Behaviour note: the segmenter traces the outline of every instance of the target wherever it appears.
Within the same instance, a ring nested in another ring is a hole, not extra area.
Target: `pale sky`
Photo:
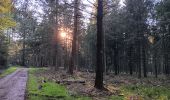
[[[123,4],[124,0],[121,0],[120,3],[121,5],[125,5]]]
[[[84,16],[86,17],[85,22],[88,23],[88,20],[91,17],[89,13],[91,13],[92,12],[92,8],[91,8],[93,6],[93,4],[91,4],[91,3],[94,3],[95,0],[82,0],[83,1],[83,4],[90,5],[91,7],[86,7],[85,9],[83,9],[83,14],[84,14]],[[37,16],[38,18],[39,14],[38,13],[41,13],[42,15],[43,12],[41,6],[38,5],[38,1],[37,0],[30,0],[32,2],[32,6],[30,6],[30,10],[33,10],[37,12],[38,12],[35,16]],[[120,0],[120,5],[123,5],[123,2],[124,0]],[[70,1],[68,0],[70,2],[74,0],[70,0]],[[91,2],[90,4],[89,2]],[[40,20],[41,20],[41,17]],[[88,1],[90,1],[88,2]],[[36,10],[35,10],[36,9]]]
[[[85,8],[83,14],[84,14],[84,16],[88,17],[85,20],[86,23],[88,23],[89,22],[90,14],[89,13],[92,12],[92,8],[91,7],[86,7],[86,9]],[[83,4],[90,5],[90,6],[93,6],[93,4],[91,4],[91,3],[94,3],[95,0],[83,0]],[[120,4],[122,7],[124,4],[123,4],[124,0],[120,0]],[[88,2],[88,1],[90,1]],[[90,3],[89,2],[90,2]],[[87,13],[88,12],[88,13]]]

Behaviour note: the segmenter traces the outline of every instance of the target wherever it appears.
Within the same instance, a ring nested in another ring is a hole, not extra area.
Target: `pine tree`
[[[97,58],[96,65],[96,74],[95,83],[95,87],[98,89],[103,89],[103,72],[104,68],[102,67],[104,67],[103,58],[103,0],[98,0],[97,16],[97,53],[96,58],[97,56],[96,60]]]

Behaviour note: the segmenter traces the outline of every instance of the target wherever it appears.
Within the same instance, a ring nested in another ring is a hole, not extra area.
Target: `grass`
[[[30,68],[29,71],[29,76],[27,86],[27,100],[91,100],[91,99],[87,97],[79,96],[74,97],[69,95],[68,90],[62,85],[52,82],[50,82],[42,83],[42,79],[44,78],[40,77],[36,77],[35,74],[38,71],[43,71],[46,69],[42,68]],[[39,89],[40,85],[43,88]]]
[[[0,77],[3,77],[12,73],[16,71],[17,69],[17,67],[9,67],[9,68],[3,71],[0,75]]]
[[[124,97],[122,96],[112,96],[107,99],[109,100],[124,100]]]
[[[126,96],[134,95],[138,95],[145,100],[170,100],[170,87],[169,89],[165,87],[152,86],[140,85],[133,85],[129,86],[124,86],[122,89],[123,94]]]
[[[121,96],[116,96],[114,95],[109,97],[108,100],[131,100],[132,98],[136,100],[135,98],[138,98],[138,100],[170,100],[170,88],[166,87],[151,86],[141,85],[124,85],[126,86],[122,86],[121,89]]]
[[[65,86],[51,82],[43,83],[41,83],[41,80],[45,79],[41,77],[37,78],[34,74],[38,71],[38,72],[42,71],[42,74],[45,69],[43,68],[30,68],[29,71],[29,75],[28,86],[28,100],[91,100],[91,98],[82,96],[74,96],[74,97],[69,95],[68,91],[65,87]],[[140,99],[138,100],[170,100],[170,88],[166,87],[156,86],[138,85],[125,85],[120,88],[121,90],[120,97],[118,94],[117,96],[115,95],[108,97],[108,99],[106,100],[130,100],[131,97],[134,98],[136,97]],[[42,88],[42,89],[39,90],[38,88],[41,84]]]

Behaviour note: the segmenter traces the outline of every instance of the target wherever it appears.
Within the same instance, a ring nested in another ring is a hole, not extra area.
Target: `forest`
[[[0,0],[0,100],[170,100],[170,0]]]

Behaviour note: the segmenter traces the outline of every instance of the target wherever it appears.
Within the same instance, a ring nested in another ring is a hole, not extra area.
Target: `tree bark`
[[[157,54],[156,56],[156,52],[155,50],[154,57],[154,62],[155,72],[155,76],[157,79],[158,75],[157,64],[156,62],[157,60],[156,61]]]
[[[103,57],[103,25],[102,27],[103,23],[102,21],[103,19],[103,0],[98,0],[98,4],[97,15],[97,54],[96,58],[97,56],[96,61],[96,74],[95,83],[95,87],[98,89],[103,89],[103,73],[104,67],[103,69],[104,64]]]
[[[73,34],[72,47],[71,58],[70,56],[71,60],[70,58],[69,71],[68,69],[69,74],[73,74],[73,70],[75,65],[75,62],[76,58],[75,60],[76,54],[76,48],[77,34],[78,20],[78,0],[75,0],[74,3],[75,3],[74,6],[74,30]]]
[[[143,67],[143,71],[144,77],[147,77],[147,73],[146,62],[145,49],[143,45],[142,47],[142,55]]]
[[[132,46],[130,46],[129,51],[129,58],[128,56],[129,60],[128,62],[129,70],[130,75],[134,74],[133,73],[132,64],[132,48],[133,50]]]
[[[142,44],[140,39],[139,38],[138,51],[136,52],[140,53],[138,55],[138,78],[141,78],[141,72],[142,62],[143,64],[142,59],[142,45],[140,44]]]
[[[114,53],[114,66],[115,70],[114,68],[115,72],[115,75],[118,75],[119,70],[118,65],[118,55],[117,44],[115,44],[116,48],[115,46]]]
[[[26,34],[24,29],[23,38],[23,48],[22,61],[22,66],[25,66],[25,42]]]

